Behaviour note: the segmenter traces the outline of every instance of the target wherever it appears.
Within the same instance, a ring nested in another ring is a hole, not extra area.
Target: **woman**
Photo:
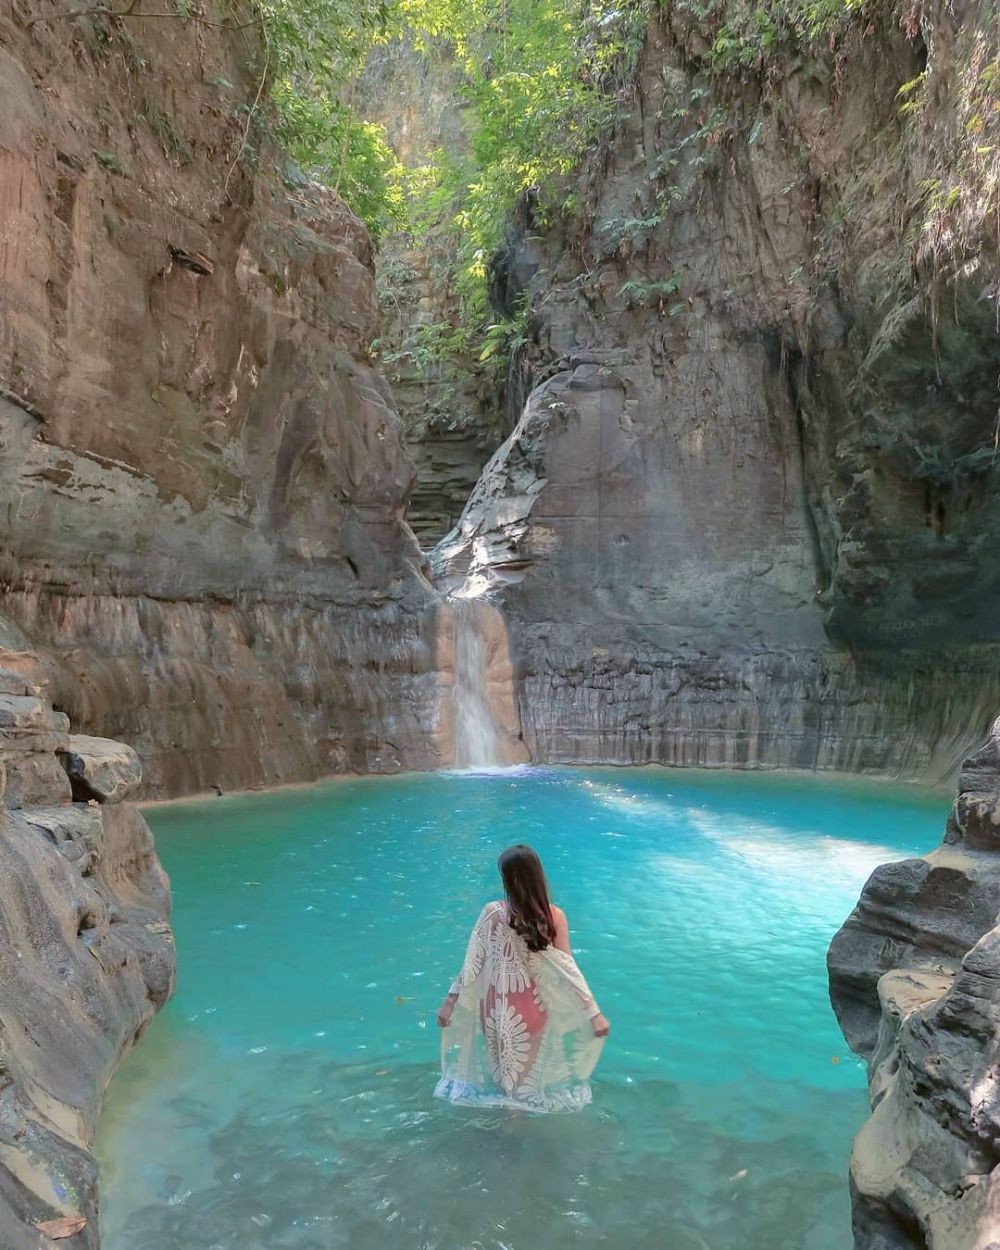
[[[577,1108],[591,1101],[589,1080],[610,1029],[572,956],[565,913],[550,903],[544,872],[538,855],[528,846],[516,845],[503,852],[498,861],[506,898],[485,906],[470,936],[463,969],[438,1012],[438,1022],[443,1031],[442,1074],[435,1094],[455,1102],[552,1110]]]

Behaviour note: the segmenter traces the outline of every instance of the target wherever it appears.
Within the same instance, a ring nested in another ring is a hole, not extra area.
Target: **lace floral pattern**
[[[489,948],[490,981],[493,988],[501,995],[522,993],[533,983],[528,964],[530,953],[523,938],[499,914],[490,931]]]
[[[599,1010],[583,976],[572,957],[552,947],[534,953],[510,925],[506,904],[492,902],[483,910],[471,934],[462,971],[451,987],[458,1000],[450,1023],[442,1035],[442,1075],[436,1093],[455,1102],[521,1107],[533,1110],[575,1109],[590,1101],[589,1078],[601,1053],[603,1042],[594,1036],[590,1020]]]
[[[510,1003],[498,997],[485,1020],[486,1046],[493,1078],[506,1094],[511,1094],[518,1088],[527,1065],[531,1049],[531,1037],[525,1020]]]

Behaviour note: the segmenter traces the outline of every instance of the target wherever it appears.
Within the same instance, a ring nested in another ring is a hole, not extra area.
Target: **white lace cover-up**
[[[604,1040],[594,1035],[592,1020],[600,1011],[574,958],[551,946],[540,952],[530,952],[523,937],[510,928],[507,904],[493,901],[484,908],[472,932],[461,973],[450,988],[458,996],[449,1026],[442,1030],[442,1075],[435,1092],[438,1096],[458,1103],[498,1106],[542,1111],[578,1109],[591,1101],[589,1079],[600,1056]]]

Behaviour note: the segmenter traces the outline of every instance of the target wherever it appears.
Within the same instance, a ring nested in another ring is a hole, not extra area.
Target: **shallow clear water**
[[[148,814],[175,889],[181,988],[114,1081],[101,1127],[105,1250],[431,1250],[557,1250],[603,1246],[632,1250],[840,1250],[850,1245],[846,1171],[850,1140],[865,1111],[863,1072],[841,1040],[827,1001],[824,949],[874,865],[936,844],[946,809],[945,798],[838,780],[649,770],[533,771],[476,777],[439,775],[341,782],[313,789],[152,809]],[[467,932],[483,903],[498,894],[493,865],[501,847],[517,839],[532,842],[545,858],[556,899],[568,912],[578,959],[614,1028],[594,1083],[595,1105],[579,1115],[531,1116],[457,1108],[432,1101],[438,1041],[434,1012],[462,958]]]

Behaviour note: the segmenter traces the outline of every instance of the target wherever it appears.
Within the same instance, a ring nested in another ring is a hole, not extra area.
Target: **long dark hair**
[[[524,938],[529,949],[538,952],[554,943],[556,936],[545,873],[538,854],[528,845],[518,844],[507,849],[499,856],[498,865],[503,882],[510,913],[511,927]]]

